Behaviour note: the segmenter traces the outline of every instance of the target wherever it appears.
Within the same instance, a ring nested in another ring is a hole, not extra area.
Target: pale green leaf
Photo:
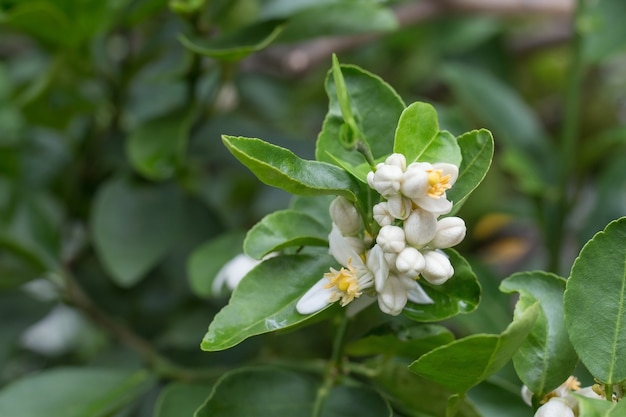
[[[328,232],[325,226],[309,215],[293,210],[282,210],[271,213],[266,216],[249,230],[244,243],[244,249],[245,253],[254,258],[259,259],[272,252],[293,246],[327,246],[328,242]]]
[[[612,384],[626,380],[626,245],[626,216],[609,224],[604,231],[598,233],[585,245],[573,266],[564,297],[565,321],[571,342],[581,360],[593,376],[603,383]]]
[[[623,400],[615,403],[607,401],[603,399],[595,399],[574,394],[578,401],[580,413],[579,414],[580,417],[623,417],[626,413],[626,401]]]
[[[520,298],[516,305],[515,315],[521,314],[538,301],[541,308],[539,315],[528,337],[513,358],[513,362],[518,375],[522,381],[537,397],[541,398],[564,382],[572,373],[579,360],[569,340],[565,326],[563,315],[563,295],[566,283],[565,279],[545,272],[526,272],[515,274],[504,280],[499,288],[506,293],[516,292],[520,293]]]
[[[202,341],[201,349],[211,351],[223,350],[231,347],[252,336],[294,326],[315,315],[300,315],[294,307],[298,301],[335,263],[334,259],[328,255],[284,255],[267,259],[247,274],[234,291],[229,302],[215,317]]]
[[[514,320],[505,331],[498,335],[490,334],[480,334],[472,335],[435,349],[421,357],[410,366],[411,370],[444,386],[457,393],[464,393],[502,368],[515,354],[530,332],[539,312],[539,305],[534,305],[518,316]]]

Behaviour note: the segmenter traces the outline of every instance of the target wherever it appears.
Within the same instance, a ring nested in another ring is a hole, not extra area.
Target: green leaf
[[[336,261],[329,255],[285,255],[271,258],[263,262],[247,274],[234,291],[229,302],[215,317],[202,341],[201,349],[211,351],[218,351],[234,346],[249,337],[297,325],[315,315],[302,316],[296,311],[295,306],[298,301],[328,270]]]
[[[427,103],[415,102],[408,106],[401,114],[395,133],[393,152],[404,154],[408,164],[416,161],[425,162],[448,162],[458,166],[461,162],[461,154],[456,139],[450,134],[446,132],[440,135],[437,112],[433,106]]]
[[[269,253],[293,246],[327,246],[328,242],[328,233],[325,226],[321,224],[311,216],[294,210],[280,210],[272,213],[266,216],[259,222],[249,230],[244,243],[244,252],[253,258],[260,259]]]
[[[202,297],[209,297],[220,295],[215,293],[213,289],[213,282],[220,269],[229,261],[243,252],[243,242],[245,237],[245,233],[240,231],[234,231],[222,235],[205,243],[193,251],[189,258],[188,265],[188,275],[190,286],[195,295]]]
[[[216,59],[232,61],[241,59],[252,53],[263,49],[275,40],[283,29],[283,19],[275,19],[257,23],[238,29],[235,31],[219,35],[214,38],[206,40],[196,37],[189,37],[185,35],[180,35],[179,40],[186,48],[195,53]]]
[[[491,165],[494,149],[493,137],[488,130],[482,129],[465,133],[457,138],[461,150],[462,160],[459,170],[459,175],[457,180],[453,187],[446,193],[448,199],[454,203],[451,215],[457,211],[465,201],[473,190],[480,184],[485,177]]]
[[[482,417],[530,417],[531,413],[530,408],[521,398],[519,385],[511,383],[496,375],[479,384],[470,390],[467,396],[471,401]]]
[[[438,321],[451,317],[460,313],[468,313],[474,310],[479,304],[481,290],[477,278],[468,262],[455,251],[450,249],[445,251],[449,257],[455,271],[454,276],[444,284],[440,285],[432,285],[424,280],[418,281],[422,287],[434,302],[434,304],[416,304],[409,301],[402,314],[409,318],[417,321],[426,322]]]
[[[626,401],[623,400],[615,403],[604,400],[590,398],[578,395],[574,392],[579,406],[579,413],[580,417],[621,417],[626,415]]]
[[[514,320],[504,332],[498,335],[488,334],[477,334],[460,339],[429,352],[410,365],[410,369],[419,374],[458,393],[464,393],[502,368],[515,354],[530,332],[539,312],[539,305],[534,305],[518,316]]]
[[[151,120],[138,127],[131,133],[126,142],[126,152],[131,163],[138,172],[147,178],[153,180],[163,180],[173,177],[177,170],[182,166],[191,122],[191,116],[187,110],[183,112],[176,112],[167,116]]]
[[[405,106],[398,94],[385,82],[379,77],[354,66],[341,65],[341,69],[349,97],[352,110],[360,131],[365,136],[361,138],[370,149],[375,160],[393,152],[393,126],[397,125],[400,116]],[[316,160],[335,164],[339,160],[356,167],[365,161],[361,154],[354,150],[347,150],[339,140],[342,127],[344,122],[337,97],[332,72],[329,71],[326,81],[326,89],[329,99],[329,109],[318,137],[316,148]]]
[[[516,305],[515,314],[520,315],[538,301],[541,308],[539,315],[528,337],[513,358],[513,362],[518,375],[522,381],[538,398],[542,398],[548,393],[561,384],[571,375],[578,361],[578,357],[571,344],[565,328],[563,306],[563,295],[566,283],[565,279],[545,272],[526,272],[515,274],[504,280],[500,287],[501,291],[509,293],[514,292],[520,292],[520,298]]]
[[[587,12],[577,23],[577,29],[581,32],[583,39],[583,57],[591,63],[598,63],[619,53],[624,51],[626,36],[626,29],[621,22],[621,17],[626,14],[626,3],[620,0],[602,0],[590,3],[585,7]]]
[[[154,417],[170,417],[193,416],[194,412],[201,406],[212,391],[211,385],[198,385],[186,384],[174,382],[166,386],[161,392],[155,405]]]
[[[196,412],[195,417],[240,417],[261,416],[300,417],[312,415],[322,383],[320,379],[311,376],[280,368],[266,367],[253,367],[237,369],[226,374],[217,382],[210,396],[202,407]],[[336,417],[352,415],[370,417],[393,416],[392,412],[388,404],[380,395],[370,388],[358,385],[338,385],[331,389],[321,406],[320,417]]]
[[[415,325],[402,330],[396,333],[375,334],[366,336],[351,343],[346,346],[346,352],[352,356],[366,356],[380,354],[390,356],[397,356],[410,358],[414,359],[422,355],[435,348],[453,341],[454,337],[450,331],[444,327],[436,325],[426,324],[428,325]]]
[[[316,219],[319,223],[324,225],[326,231],[330,234],[332,220],[329,211],[330,204],[335,197],[329,195],[327,196],[316,196],[312,197],[296,196],[290,201],[289,209],[298,211],[307,214]]]
[[[441,417],[445,415],[448,399],[453,393],[442,386],[418,375],[410,371],[404,362],[387,361],[383,364],[373,360],[370,366],[378,371],[372,379],[373,386],[387,397],[397,411],[408,417]],[[463,400],[456,417],[476,417],[480,416],[470,402]]]
[[[578,355],[591,374],[601,382],[607,384],[614,384],[626,379],[626,250],[624,244],[626,240],[626,216],[610,223],[605,229],[594,236],[583,248],[579,256],[574,263],[564,296],[565,321],[570,339]]]
[[[170,186],[160,186],[136,185],[124,180],[117,179],[103,184],[95,199],[90,223],[96,250],[101,260],[115,282],[124,287],[129,287],[135,284],[154,266],[158,263],[175,241],[181,221],[182,213],[182,202],[177,190]]]
[[[358,184],[343,170],[335,166],[323,162],[303,160],[288,150],[257,139],[227,136],[222,136],[224,144],[237,159],[251,170],[262,182],[275,187],[280,188],[297,195],[341,195],[355,202],[358,189]]]
[[[110,369],[82,368],[71,368],[67,367],[44,371],[18,380],[4,387],[0,392],[0,416],[36,417],[44,416],[49,417],[107,417],[151,388],[156,380],[146,371],[132,372]]]

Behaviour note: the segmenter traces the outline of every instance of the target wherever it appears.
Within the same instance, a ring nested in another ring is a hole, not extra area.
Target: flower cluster
[[[579,415],[578,405],[578,401],[572,393],[574,392],[580,396],[597,399],[604,399],[594,391],[594,387],[589,387],[581,388],[577,378],[570,376],[565,382],[544,397],[541,401],[541,405],[537,410],[534,417],[575,417]],[[522,388],[522,397],[528,405],[532,405],[532,399],[533,393],[524,385]]]
[[[392,154],[372,172],[367,177],[368,184],[381,195],[381,201],[373,207],[373,217],[380,229],[374,238],[363,231],[363,221],[355,206],[343,197],[336,198],[329,207],[333,225],[329,238],[330,252],[343,267],[339,270],[331,269],[297,302],[296,309],[302,314],[310,314],[337,300],[344,306],[365,293],[376,296],[381,310],[387,314],[399,315],[409,300],[416,303],[429,304],[434,302],[419,285],[418,280],[421,276],[431,284],[441,285],[453,276],[454,270],[443,249],[454,246],[462,241],[466,232],[464,221],[457,217],[438,218],[450,212],[453,204],[446,197],[446,191],[453,186],[458,176],[458,168],[453,164],[416,162],[407,166],[405,157],[401,154]]]

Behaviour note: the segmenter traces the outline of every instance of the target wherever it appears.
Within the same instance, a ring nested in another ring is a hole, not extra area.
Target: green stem
[[[326,398],[335,384],[338,378],[343,372],[343,353],[348,324],[348,318],[346,314],[342,314],[339,322],[332,349],[332,353],[324,378],[323,382],[317,393],[316,400],[314,404],[312,416],[317,417],[321,415],[323,405]]]
[[[581,25],[585,11],[584,6],[584,0],[578,0],[573,22],[573,30],[572,51],[568,83],[565,98],[565,112],[559,147],[560,162],[557,194],[553,201],[548,203],[546,217],[553,227],[545,232],[548,237],[549,256],[549,269],[558,273],[560,268],[561,251],[565,232],[565,225],[571,205],[568,195],[568,187],[575,169],[576,151],[579,133],[579,124],[581,101],[581,85],[585,70],[582,54],[582,43],[583,39]]]

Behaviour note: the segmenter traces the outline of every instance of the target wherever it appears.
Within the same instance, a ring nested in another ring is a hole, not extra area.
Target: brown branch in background
[[[569,39],[570,33],[567,22],[573,13],[575,5],[573,0],[423,0],[400,5],[393,10],[401,28],[414,25],[446,15],[459,14],[474,14],[508,16],[548,15],[565,21],[557,25],[561,28],[554,32],[546,32],[547,38],[535,38],[532,43],[517,42],[512,45],[515,50],[523,53],[541,46],[546,46]],[[383,37],[385,33],[375,33],[336,37],[324,37],[290,46],[280,45],[271,47],[249,57],[241,63],[241,71],[262,72],[284,77],[297,77],[322,64],[327,62],[332,54],[345,52]]]

